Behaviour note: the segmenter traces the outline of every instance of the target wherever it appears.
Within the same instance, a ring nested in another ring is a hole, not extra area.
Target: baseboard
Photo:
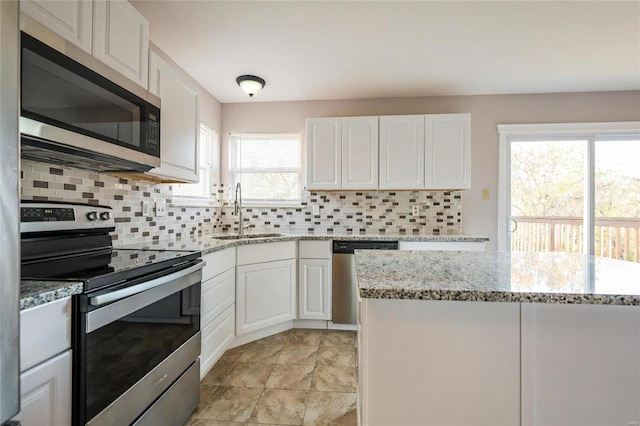
[[[293,320],[293,328],[312,329],[328,329],[328,321],[324,320]]]
[[[338,324],[334,323],[331,321],[329,321],[327,327],[328,329],[335,330],[358,331],[357,330],[357,324]]]

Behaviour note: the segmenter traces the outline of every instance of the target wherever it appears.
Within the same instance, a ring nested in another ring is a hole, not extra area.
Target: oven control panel
[[[70,230],[75,230],[103,228],[115,228],[115,222],[111,208],[106,206],[99,206],[83,204],[44,202],[22,201],[20,207],[20,229],[21,233],[31,233]]]

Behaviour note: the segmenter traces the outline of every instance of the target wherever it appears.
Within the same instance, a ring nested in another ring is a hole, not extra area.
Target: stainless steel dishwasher
[[[332,317],[333,323],[340,324],[357,324],[357,300],[358,296],[357,287],[357,280],[355,266],[354,250],[398,250],[398,241],[362,240],[347,241],[333,240],[332,279]]]

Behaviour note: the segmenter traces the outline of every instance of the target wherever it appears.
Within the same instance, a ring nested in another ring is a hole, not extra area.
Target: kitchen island
[[[414,252],[355,252],[360,296],[358,338],[360,425],[637,425],[640,420],[640,265],[616,260],[564,253]]]

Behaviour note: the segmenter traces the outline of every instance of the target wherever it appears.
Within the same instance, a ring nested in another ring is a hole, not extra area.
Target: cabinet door
[[[380,189],[422,189],[424,185],[424,115],[410,115],[406,116],[380,116],[380,168],[379,185]]]
[[[471,185],[470,179],[471,167],[470,157],[471,153],[470,140],[470,114],[439,114],[439,115],[425,115],[425,189],[469,189]]]
[[[310,190],[317,189],[341,189],[342,174],[341,149],[341,118],[311,118],[306,121],[307,133],[307,185],[306,189]]]
[[[93,52],[94,56],[146,89],[148,85],[148,61],[149,57],[148,46],[148,21],[129,2],[120,0],[96,0],[94,4]]]
[[[213,320],[232,304],[235,303],[235,268],[233,268],[213,278],[202,283],[201,294],[202,299],[201,308],[201,323],[203,328]]]
[[[296,260],[292,259],[265,263],[244,265],[237,267],[236,300],[236,335],[240,335],[286,321],[295,319],[296,313]]]
[[[225,351],[235,336],[235,325],[234,321],[235,313],[235,305],[231,305],[222,313],[211,322],[202,328],[201,348],[201,358],[200,375],[202,379],[211,368],[215,364]]]
[[[53,358],[22,373],[20,378],[21,394],[21,409],[15,419],[20,421],[22,426],[65,425],[71,425],[71,373],[72,351],[68,350]]]
[[[92,45],[92,0],[68,0],[62,1],[40,0],[20,0],[20,10],[67,40],[89,53],[91,53]]]
[[[522,425],[560,425],[569,426],[610,425],[637,425],[640,420],[640,306],[580,305],[546,304],[532,303],[521,306],[522,339]]]
[[[331,261],[319,259],[301,259],[298,261],[299,275],[299,319],[331,320]]]
[[[378,117],[342,117],[342,189],[378,189]]]
[[[150,91],[161,98],[161,167],[153,169],[147,173],[164,178],[172,179],[178,182],[198,182],[198,158],[197,151],[199,132],[198,99],[198,91],[181,71],[176,69],[161,58],[155,52],[150,51],[149,69],[150,67],[149,87]]]

